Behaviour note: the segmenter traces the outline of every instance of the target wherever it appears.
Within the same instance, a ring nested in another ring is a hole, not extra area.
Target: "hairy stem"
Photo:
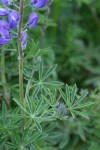
[[[8,91],[6,86],[6,82],[5,69],[5,46],[2,46],[1,55],[1,78],[3,85],[3,96],[2,97],[8,109],[10,109],[10,101],[8,99]]]
[[[21,43],[21,37],[22,31],[23,17],[23,7],[24,3],[23,5],[24,1],[22,0],[20,0],[20,3],[19,12],[21,16],[18,26],[18,32],[17,30],[18,36],[18,44],[19,58],[18,56],[19,64],[19,86],[20,100],[21,103],[24,104],[24,97],[23,82],[23,51]]]

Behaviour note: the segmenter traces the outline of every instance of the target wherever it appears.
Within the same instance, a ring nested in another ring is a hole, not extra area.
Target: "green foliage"
[[[55,19],[53,20],[57,23],[57,27],[55,29],[54,27],[48,28],[47,37],[47,42],[52,44],[53,42],[53,47],[56,58],[56,62],[59,66],[59,67],[57,71],[59,79],[66,83],[72,84],[77,83],[79,87],[82,87],[87,88],[87,87],[91,88],[91,84],[93,86],[97,86],[98,82],[100,79],[100,74],[99,76],[100,68],[99,70],[100,62],[99,56],[100,44],[100,22],[99,18],[100,12],[100,1],[98,0],[95,1],[91,0],[76,0],[59,2],[55,0],[52,7],[51,16]]]
[[[66,104],[68,109],[74,118],[75,114],[81,115],[79,116],[83,116],[87,118],[88,118],[85,114],[80,112],[79,110],[82,108],[86,107],[94,103],[88,102],[81,104],[83,103],[81,103],[86,96],[87,94],[87,92],[82,93],[80,96],[81,97],[77,96],[77,89],[76,85],[75,85],[70,89],[71,88],[67,85],[66,84],[65,95],[64,92],[60,89],[59,88],[62,98],[63,96],[63,100],[64,100]],[[75,97],[79,97],[77,98]]]
[[[40,20],[38,26],[32,30],[29,29],[29,38],[30,40],[26,49],[24,52],[24,94],[25,104],[22,104],[19,100],[18,68],[17,57],[18,59],[17,42],[13,39],[10,44],[5,47],[5,74],[6,80],[3,82],[1,77],[0,82],[0,150],[99,150],[100,148],[100,98],[100,58],[99,54],[100,46],[100,22],[99,18],[100,14],[100,1],[86,0],[71,0],[66,1],[54,0],[50,6],[51,11],[50,12],[49,17],[45,18],[46,12],[46,8],[40,9],[38,12]],[[25,8],[25,22],[26,22],[30,12],[29,8]],[[6,101],[10,102],[11,108],[7,109],[7,105]],[[2,57],[2,49],[0,46],[0,62]],[[0,63],[0,75],[2,78],[2,67]],[[46,25],[45,30],[44,29],[44,24]],[[24,128],[22,128],[22,124],[24,124]],[[27,3],[27,0],[24,2]]]

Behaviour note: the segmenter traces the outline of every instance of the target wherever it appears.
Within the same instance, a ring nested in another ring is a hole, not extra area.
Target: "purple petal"
[[[0,29],[0,36],[1,34],[0,39],[0,45],[4,45],[8,43],[9,42],[11,38],[8,30],[6,29]]]
[[[24,31],[22,33],[22,40],[25,41],[27,40],[27,33],[28,32]]]
[[[45,6],[48,0],[31,0],[31,5],[35,8],[41,8]]]
[[[26,49],[28,43],[27,38],[27,32],[25,31],[22,32],[21,41],[23,51],[25,49]]]
[[[0,20],[0,28],[9,30],[10,28],[9,27],[9,23],[8,22],[4,20]]]
[[[0,16],[7,16],[9,14],[9,10],[5,8],[0,8]]]
[[[32,12],[29,17],[28,20],[28,26],[31,28],[36,26],[38,21],[38,15],[36,13]]]
[[[11,38],[8,30],[6,29],[1,29],[0,27],[0,31],[1,37],[7,40],[8,39],[9,40]]]
[[[12,29],[16,27],[18,23],[18,22],[12,20],[12,21],[9,22],[10,29]]]
[[[0,0],[0,2],[4,5],[11,5],[13,1],[14,0]]]
[[[0,37],[0,45],[3,45],[8,44],[9,40],[3,39],[5,38]]]
[[[26,49],[27,45],[28,45],[28,41],[26,41],[22,43],[22,48],[23,50]]]
[[[9,23],[9,25],[11,29],[16,27],[20,19],[20,14],[14,10],[13,10],[9,13],[8,17]]]

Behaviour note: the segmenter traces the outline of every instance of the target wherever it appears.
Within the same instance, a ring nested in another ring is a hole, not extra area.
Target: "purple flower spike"
[[[4,29],[0,29],[0,36],[1,34],[0,39],[0,45],[4,45],[8,43],[9,42],[11,38],[8,30]]]
[[[0,8],[0,16],[7,16],[9,14],[9,10],[5,8]]]
[[[30,28],[35,27],[37,25],[38,19],[38,15],[36,13],[32,12],[29,17],[28,19],[28,23],[27,23]]]
[[[4,5],[11,5],[13,0],[0,0],[0,2]]]
[[[9,30],[10,28],[9,27],[9,23],[8,22],[4,20],[0,20],[0,29],[5,29]]]
[[[9,13],[8,17],[10,29],[15,28],[17,25],[20,19],[20,14],[18,13],[14,10],[13,10]]]
[[[26,50],[27,43],[28,45],[27,36],[27,32],[25,31],[22,32],[21,41],[23,51],[25,48]]]
[[[45,6],[48,0],[31,0],[31,5],[35,8],[41,8]]]

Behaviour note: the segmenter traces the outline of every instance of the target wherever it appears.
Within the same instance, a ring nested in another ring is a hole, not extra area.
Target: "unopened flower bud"
[[[0,2],[4,5],[11,5],[13,1],[14,0],[0,0]]]
[[[37,25],[38,19],[38,15],[36,13],[32,12],[29,17],[28,19],[28,23],[27,23],[30,28],[35,27]]]
[[[0,16],[7,16],[9,14],[9,10],[5,8],[0,8]]]
[[[16,27],[20,19],[20,14],[14,10],[13,10],[9,13],[8,17],[9,23],[9,25],[11,29]]]
[[[45,6],[48,0],[31,0],[31,5],[35,8],[41,8]]]

